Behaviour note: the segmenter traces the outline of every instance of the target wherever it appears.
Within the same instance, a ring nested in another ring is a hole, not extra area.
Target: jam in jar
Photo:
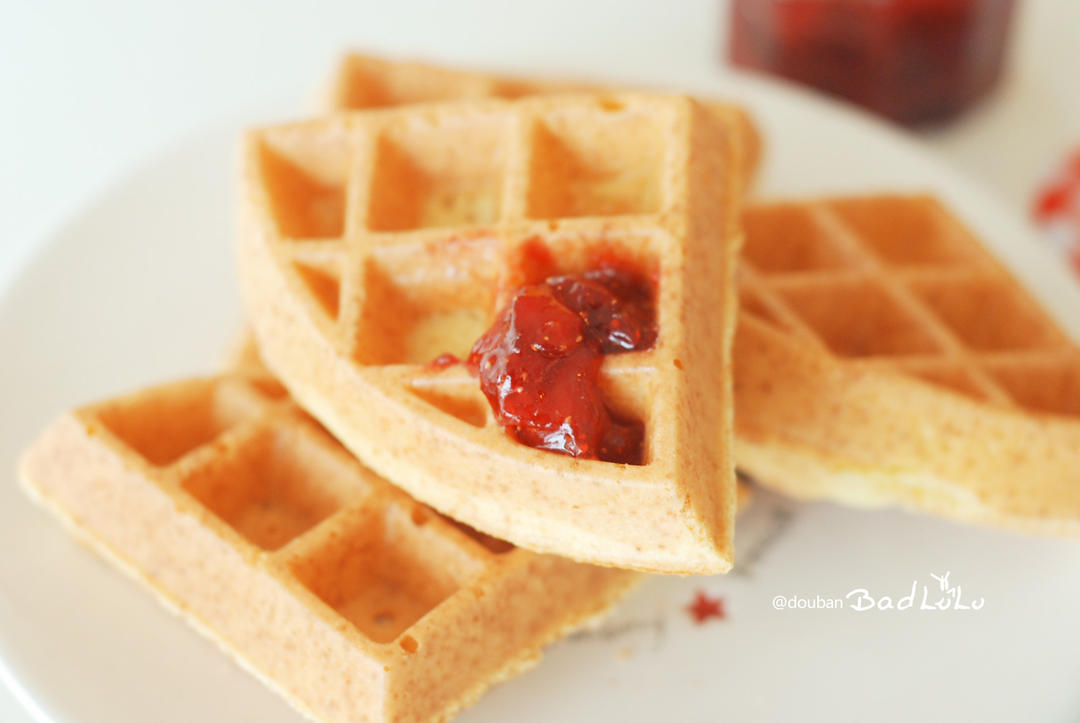
[[[989,91],[1001,76],[1014,0],[732,0],[730,23],[730,55],[735,65],[764,71],[823,90],[904,124],[913,125],[950,119]]]

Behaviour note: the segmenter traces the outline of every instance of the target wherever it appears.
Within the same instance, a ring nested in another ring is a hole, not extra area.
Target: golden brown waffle
[[[898,504],[961,519],[1051,533],[1080,534],[1080,351],[1019,284],[939,202],[924,196],[878,196],[757,205],[743,215],[747,239],[740,269],[742,315],[734,347],[738,464],[762,483],[795,496],[830,499],[860,505]]]
[[[730,412],[728,357],[734,311],[732,265],[738,242],[739,167],[736,157],[737,134],[730,121],[686,98],[641,94],[604,94],[479,101],[362,112],[253,132],[247,141],[238,264],[248,312],[264,359],[300,403],[373,469],[445,514],[521,546],[589,562],[669,573],[711,573],[729,570],[735,482],[729,450]],[[597,247],[615,251],[657,274],[659,341],[651,351],[609,356],[604,362],[602,387],[616,412],[645,421],[647,462],[641,467],[575,459],[522,446],[497,427],[477,382],[462,366],[436,370],[428,362],[446,351],[463,357],[528,271],[519,251],[527,241],[550,249],[562,272],[580,271]]]
[[[494,74],[433,65],[421,62],[396,60],[360,54],[349,54],[343,58],[334,76],[329,105],[332,111],[383,108],[424,102],[494,98],[511,100],[533,95],[588,91],[612,91],[594,83],[528,78]],[[738,151],[747,176],[751,176],[760,159],[762,144],[760,136],[751,118],[743,108],[729,104],[714,103],[709,105],[715,113],[726,116],[739,135]]]
[[[142,583],[304,713],[321,720],[378,721],[444,719],[477,699],[488,686],[537,662],[543,646],[608,609],[640,576],[630,572],[584,565],[523,550],[449,521],[369,472],[285,397],[283,388],[266,378],[233,376],[171,384],[65,414],[42,435],[24,457],[21,472],[26,489],[104,555]]]
[[[330,106],[336,110],[353,110],[389,107],[416,103],[491,98],[516,99],[531,95],[598,90],[595,85],[581,82],[540,80],[477,72],[412,61],[403,61],[362,54],[347,54],[342,60],[335,74],[331,91]]]
[[[264,375],[271,376],[263,361],[254,335],[249,325],[245,323],[228,346],[223,357],[222,372],[228,374]]]

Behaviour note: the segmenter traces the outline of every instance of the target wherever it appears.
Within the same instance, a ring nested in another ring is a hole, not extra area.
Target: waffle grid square
[[[1075,415],[1080,407],[1080,375],[1077,350],[1055,323],[963,226],[931,198],[899,197],[762,205],[745,212],[748,240],[741,271],[745,315],[784,329],[847,362],[892,368],[968,396],[1030,411]]]

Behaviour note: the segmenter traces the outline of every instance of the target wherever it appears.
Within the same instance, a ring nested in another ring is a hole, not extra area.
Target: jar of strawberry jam
[[[730,53],[735,65],[766,71],[811,86],[859,104],[886,117],[912,126],[951,118],[987,93],[996,83],[1001,74],[1015,0],[731,0]]]

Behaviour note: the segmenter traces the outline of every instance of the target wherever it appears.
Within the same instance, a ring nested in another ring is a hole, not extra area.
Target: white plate
[[[1080,626],[1074,622],[1080,591],[1080,547],[1076,541],[1020,537],[891,511],[861,512],[824,504],[797,505],[764,493],[739,525],[740,572],[726,577],[649,580],[600,631],[555,645],[538,669],[492,690],[462,721],[803,719],[1075,720],[1080,713],[1076,682],[1080,677]],[[89,723],[127,721],[297,721],[291,709],[126,579],[74,543],[51,518],[31,507],[16,487],[12,470],[17,451],[62,408],[157,381],[213,369],[239,318],[230,257],[233,127],[195,137],[146,164],[58,233],[0,301],[0,347],[4,354],[0,401],[0,654],[15,692],[43,717]],[[929,189],[940,195],[1028,281],[1044,301],[1080,337],[1080,291],[1018,218],[899,133],[805,94],[746,78],[683,80],[691,90],[739,98],[757,114],[768,143],[761,194],[821,194],[889,189]],[[981,611],[773,610],[776,597],[841,598],[854,587],[900,599],[916,582],[937,598],[933,575],[949,571],[965,602],[984,598]],[[684,609],[698,589],[726,598],[728,619],[695,625]]]

